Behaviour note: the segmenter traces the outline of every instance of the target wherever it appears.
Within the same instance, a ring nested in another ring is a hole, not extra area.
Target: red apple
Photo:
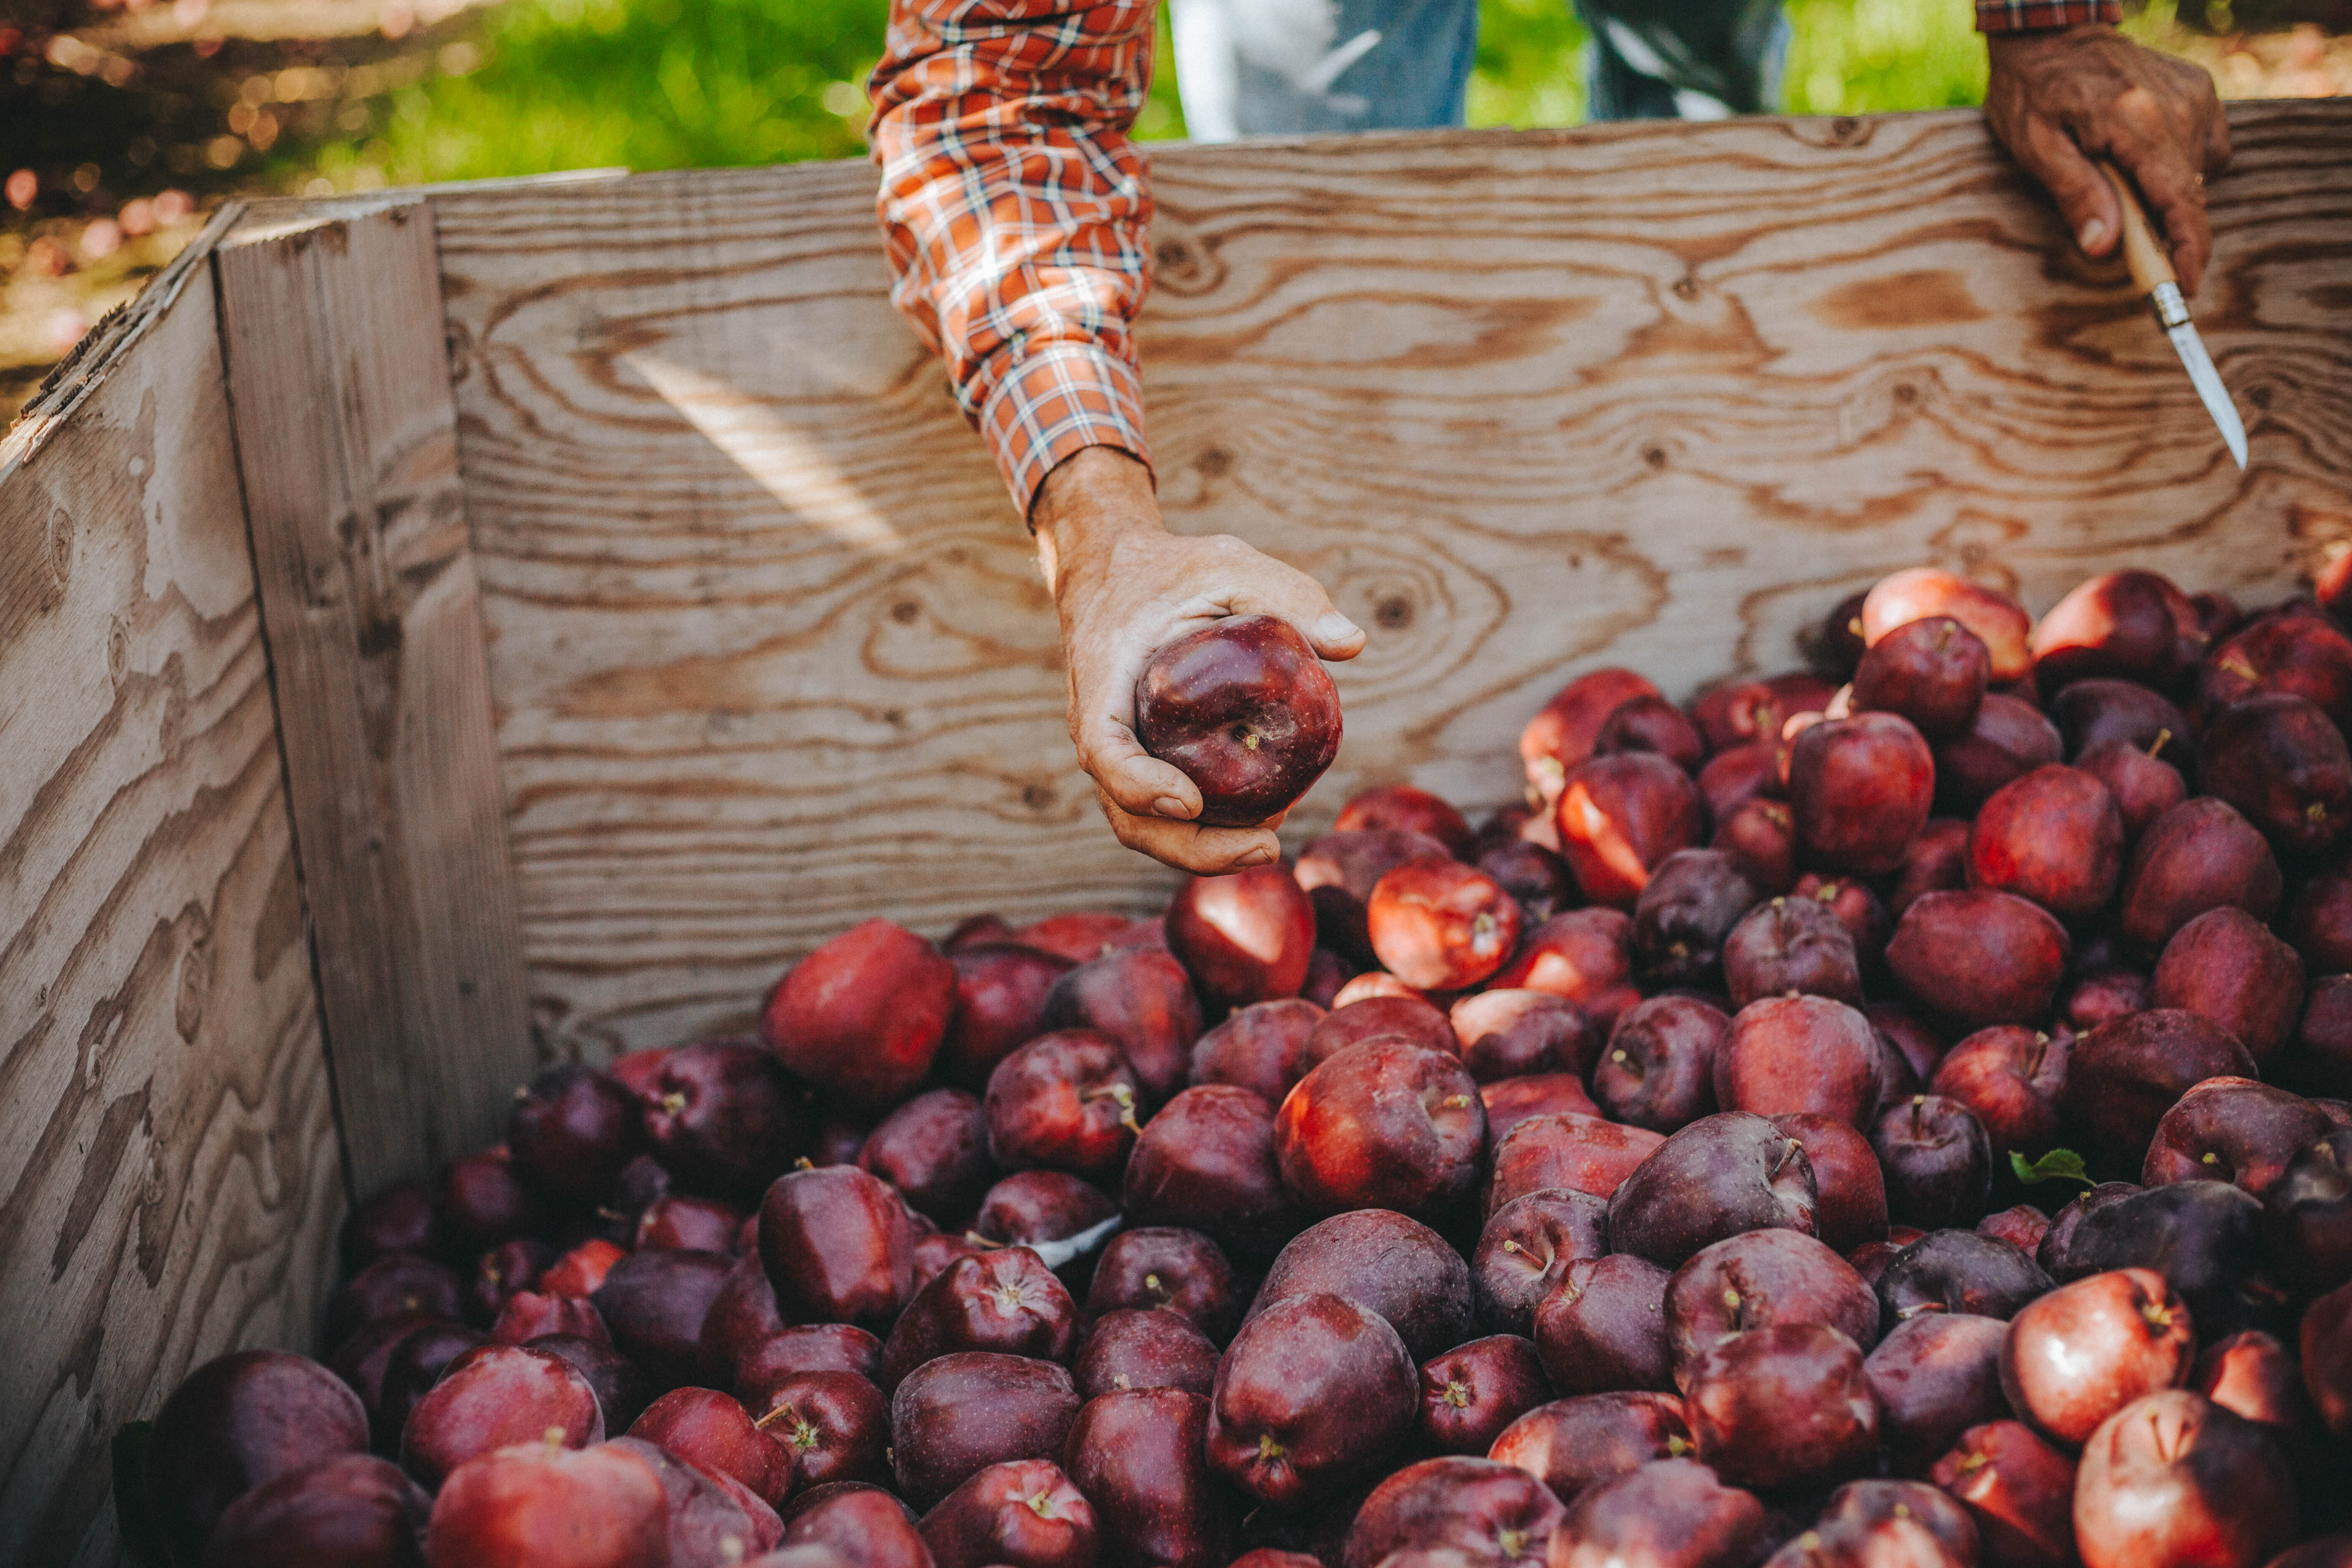
[[[1339,750],[1343,729],[1338,689],[1311,647],[1295,628],[1273,616],[1234,616],[1181,637],[1157,651],[1139,679],[1135,691],[1136,737],[1146,752],[1184,772],[1202,790],[1201,823],[1225,826],[1251,826],[1279,816],[1329,767]]]
[[[883,919],[865,921],[820,946],[789,972],[768,1002],[761,1023],[761,1037],[788,1069],[858,1107],[878,1111],[908,1095],[926,1076],[943,1039],[957,998],[956,969],[922,938]]]
[[[435,1568],[507,1568],[528,1562],[534,1568],[666,1568],[668,1562],[668,1506],[660,1479],[641,1458],[608,1445],[572,1453],[554,1442],[531,1442],[484,1454],[457,1468],[440,1489],[430,1516],[427,1554]]]

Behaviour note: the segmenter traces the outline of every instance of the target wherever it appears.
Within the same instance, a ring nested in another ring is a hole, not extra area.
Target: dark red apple
[[[2044,691],[2056,691],[2067,683],[2091,677],[2117,677],[2159,688],[2170,687],[2203,657],[2206,639],[2194,605],[2181,590],[2159,574],[2138,569],[2095,575],[2077,585],[2045,614],[2034,628],[2031,646],[2036,673]]]
[[[1913,620],[1888,631],[1865,651],[1852,679],[1852,711],[1891,711],[1907,720],[1930,742],[1966,731],[1986,691],[1991,662],[1984,643],[1959,622],[1942,616]]]
[[[981,1104],[971,1094],[957,1089],[939,1089],[913,1097],[886,1117],[864,1142],[857,1162],[860,1168],[894,1186],[914,1211],[940,1225],[956,1225],[971,1215],[995,1175],[988,1143],[988,1123]]]
[[[2212,716],[2201,738],[2200,789],[2236,806],[2286,857],[2302,860],[2322,855],[2338,842],[2352,821],[2352,754],[2330,716],[2299,697],[2272,692],[2236,702]]]
[[[1434,1214],[1467,1195],[1475,1183],[1486,1135],[1485,1110],[1475,1081],[1455,1058],[1400,1042],[1373,1041],[1347,1048],[1306,1076],[1288,1094],[1275,1119],[1275,1144],[1284,1184],[1307,1210],[1320,1214],[1372,1206],[1419,1215]]]
[[[936,1568],[988,1568],[989,1564],[1015,1563],[1030,1568],[1087,1568],[1096,1561],[1099,1531],[1094,1508],[1057,1464],[1041,1458],[995,1463],[975,1472],[924,1515],[919,1529]]]
[[[1721,819],[1709,845],[1728,854],[1741,873],[1760,893],[1778,895],[1790,889],[1796,879],[1798,851],[1792,811],[1783,801],[1753,798],[1739,805]]]
[[[1367,788],[1351,797],[1341,808],[1334,823],[1334,832],[1405,831],[1417,834],[1441,843],[1449,854],[1458,857],[1470,853],[1475,836],[1460,812],[1439,796],[1408,784],[1390,784]]]
[[[2339,1441],[2352,1437],[2352,1284],[2338,1288],[2312,1300],[2301,1319],[2298,1338],[2305,1385],[2324,1426]]]
[[[1533,989],[1548,992],[1578,1005],[1601,1026],[1607,1027],[1642,998],[1634,984],[1630,918],[1618,910],[1583,909],[1555,916],[1525,933],[1514,956],[1486,982],[1489,989]]]
[[[1696,1369],[1706,1352],[1736,1336],[1783,1324],[1824,1323],[1864,1348],[1876,1342],[1881,1310],[1877,1296],[1844,1259],[1813,1237],[1778,1228],[1743,1233],[1701,1250],[1674,1272],[1664,1305],[1675,1380],[1688,1396]]]
[[[2030,900],[2065,920],[2081,920],[2100,911],[2112,895],[2122,870],[2126,839],[2123,817],[2104,783],[2083,770],[2053,764],[2036,769],[2003,786],[1986,801],[1972,827],[1968,848],[1969,886],[2012,893]]]
[[[1921,619],[1942,616],[1957,620],[1977,637],[1988,649],[1990,682],[2004,686],[2022,679],[2032,671],[2032,619],[2012,596],[1937,569],[1919,566],[1882,577],[1867,593],[1859,615],[1865,647],[1873,647],[1898,627]]]
[[[789,1468],[793,1492],[846,1480],[879,1482],[888,1479],[888,1406],[885,1394],[868,1379],[846,1369],[799,1372],[772,1381],[761,1390],[759,1428],[778,1446]]]
[[[1721,964],[1734,1007],[1743,1008],[1759,1000],[1798,994],[1858,1005],[1863,997],[1860,958],[1850,931],[1828,905],[1793,893],[1756,905],[1736,924],[1723,943]]]
[[[204,1550],[203,1568],[310,1568],[328,1562],[343,1568],[425,1568],[424,1542],[432,1500],[395,1466],[373,1456],[346,1453],[289,1470],[244,1494],[223,1511]]]
[[[368,1420],[360,1397],[337,1376],[315,1362],[284,1352],[250,1349],[224,1355],[197,1367],[172,1392],[154,1418],[146,1446],[145,1483],[151,1514],[173,1548],[192,1559],[227,1508],[252,1489],[321,1459],[368,1451]]]
[[[976,1092],[984,1087],[990,1070],[1012,1049],[1045,1030],[1042,1021],[1046,995],[1058,979],[1076,965],[1070,958],[1007,941],[956,946],[950,942],[947,955],[955,974],[956,1000],[951,1019],[934,1063],[940,1075],[961,1087]],[[1099,947],[1087,957],[1100,955]]]
[[[1097,1182],[1120,1173],[1139,1127],[1137,1117],[1141,1088],[1115,1040],[1094,1030],[1064,1030],[1043,1036],[1010,1052],[992,1071],[982,1108],[987,1158],[1002,1170],[1058,1169]],[[974,1167],[983,1193],[987,1184],[985,1164]]]
[[[1219,1365],[1205,1441],[1208,1461],[1226,1479],[1263,1502],[1285,1507],[1327,1494],[1391,1452],[1411,1434],[1417,1415],[1416,1373],[1405,1347],[1387,1321],[1352,1300],[1325,1293],[1280,1300],[1244,1327]]]
[[[745,1227],[746,1215],[734,1205],[719,1199],[679,1195],[665,1195],[649,1204],[639,1215],[633,1245],[636,1250],[684,1249],[731,1254]]]
[[[1977,1031],[1960,1041],[1938,1063],[1927,1087],[1930,1093],[1965,1106],[1985,1131],[1996,1161],[2015,1151],[2035,1160],[2056,1145],[2060,1130],[2060,1103],[2067,1076],[2073,1041],[2022,1026],[2004,1025]]]
[[[732,1478],[773,1507],[792,1490],[793,1479],[789,1460],[775,1440],[754,1423],[751,1415],[731,1396],[710,1389],[681,1387],[657,1397],[630,1426],[627,1436],[642,1439],[704,1471]]]
[[[1189,1078],[1192,1085],[1222,1084],[1245,1089],[1276,1105],[1307,1068],[1301,1058],[1309,1037],[1327,1015],[1323,1006],[1299,997],[1262,1002],[1235,1010],[1225,1021],[1201,1037],[1192,1048]]]
[[[854,1167],[829,1167],[787,1173],[772,1184],[761,1205],[758,1249],[780,1306],[788,1318],[870,1325],[887,1325],[911,1292],[911,1231],[905,1209],[888,1185]]]
[[[1192,1048],[1203,1030],[1200,1004],[1185,965],[1170,952],[1147,949],[1115,952],[1083,963],[1059,979],[1048,994],[1041,1023],[1045,1030],[1094,1029],[1118,1041],[1150,1102],[1160,1103],[1184,1087]]]
[[[654,1153],[680,1181],[730,1194],[755,1194],[803,1152],[813,1128],[803,1095],[770,1052],[749,1041],[717,1041],[689,1045],[667,1053],[645,1098],[645,1130]]]
[[[2069,1445],[2084,1443],[2106,1418],[2147,1394],[2179,1387],[2188,1379],[2197,1344],[2188,1310],[2160,1275],[2144,1268],[2092,1274],[2024,1306],[2011,1320],[2000,1357],[2000,1379],[2011,1406],[2045,1435]]]
[[[2199,1562],[2236,1568],[2257,1568],[2286,1545],[2295,1534],[2296,1500],[2283,1450],[2268,1430],[2184,1389],[2148,1394],[2116,1413],[2088,1439],[2082,1457],[2074,1505],[2075,1534],[2084,1568],[2142,1568],[2150,1563]]]
[[[1180,1093],[1147,1123],[1129,1160],[1123,1194],[1129,1219],[1140,1225],[1182,1226],[1203,1233],[1244,1259],[1267,1258],[1296,1232],[1303,1219],[1284,1184],[1275,1136],[1274,1111],[1267,1102],[1246,1089],[1206,1084]]]
[[[429,1523],[427,1554],[435,1568],[506,1568],[527,1562],[534,1568],[668,1568],[668,1504],[659,1478],[638,1456],[604,1444],[576,1453],[552,1442],[533,1441],[480,1455],[453,1471],[435,1500]]]
[[[1214,1342],[1222,1342],[1236,1325],[1243,1304],[1238,1279],[1223,1251],[1203,1232],[1171,1226],[1150,1226],[1124,1230],[1106,1246],[1096,1269],[1085,1308],[1089,1320],[1121,1309],[1164,1310],[1184,1318]]]
[[[1546,1073],[1509,1079],[1482,1085],[1480,1094],[1488,1116],[1487,1147],[1490,1152],[1521,1122],[1539,1116],[1562,1113],[1598,1118],[1602,1114],[1576,1076],[1566,1073]]]
[[[1081,1399],[1091,1401],[1109,1393],[1171,1387],[1204,1396],[1212,1391],[1219,1352],[1207,1337],[1184,1319],[1166,1310],[1116,1310],[1095,1320],[1072,1372]]]
[[[1752,1002],[1735,1016],[1715,1067],[1714,1099],[1722,1109],[1767,1116],[1805,1111],[1858,1126],[1865,1123],[1876,1109],[1882,1049],[1867,1019],[1853,1007],[1824,996],[1777,995]]]
[[[2062,1110],[2089,1135],[2093,1153],[2111,1169],[2137,1171],[2164,1114],[2194,1085],[2213,1077],[2253,1078],[2255,1064],[2240,1043],[2197,1015],[2181,1010],[2158,1008],[2126,1016],[2077,1038],[2071,1050],[2061,1100]]]
[[[1925,1008],[1968,1026],[2033,1022],[2048,1013],[2072,950],[2065,928],[2047,910],[2012,894],[1988,889],[1922,894],[1903,913],[1887,950],[1887,965],[1906,992]]]
[[[1661,861],[1636,902],[1632,937],[1633,950],[1645,975],[1661,984],[1706,984],[1716,973],[1725,941],[1760,896],[1729,852],[1718,849],[1685,849]]]
[[[1512,1465],[1457,1455],[1423,1460],[1395,1472],[1370,1491],[1348,1531],[1340,1568],[1408,1568],[1412,1563],[1537,1562],[1547,1551],[1565,1510],[1558,1498],[1539,1481]]]
[[[1885,1239],[1888,1227],[1888,1199],[1883,1173],[1870,1140],[1851,1123],[1811,1112],[1787,1112],[1770,1117],[1776,1130],[1801,1143],[1816,1179],[1815,1236],[1835,1251],[1847,1252],[1870,1241]]]
[[[2352,725],[2352,641],[2324,617],[2307,614],[2283,614],[2262,616],[2213,648],[2199,672],[2197,703],[2209,717],[2233,704],[2268,693],[2287,693],[2316,704],[2339,729]]]
[[[1559,795],[1566,775],[1588,759],[1602,725],[1620,705],[1635,698],[1663,696],[1656,686],[1644,677],[1622,668],[1605,668],[1581,675],[1556,694],[1521,732],[1520,750],[1529,784],[1548,802]]]
[[[1675,851],[1697,845],[1705,836],[1705,805],[1689,776],[1666,759],[1644,752],[1591,758],[1566,776],[1554,815],[1562,853],[1581,891],[1594,903],[1631,911],[1654,868]]]
[[[1864,1372],[1863,1353],[1850,1337],[1827,1325],[1806,1321],[1732,1333],[1702,1351],[1688,1368],[1685,1406],[1700,1459],[1727,1482],[1763,1487],[1812,1484],[1848,1478],[1869,1466],[1877,1447],[1878,1410]]]
[[[1502,1430],[1528,1411],[1549,1399],[1551,1391],[1535,1344],[1522,1335],[1504,1333],[1470,1341],[1424,1363],[1420,1373],[1421,1404],[1420,1429],[1423,1441],[1444,1453],[1485,1457]]]
[[[2264,1198],[2263,1233],[2267,1258],[2286,1281],[2304,1289],[2325,1292],[2352,1279],[2352,1131],[2336,1127],[2296,1151]]]
[[[1234,1007],[1297,994],[1303,984],[1315,943],[1316,923],[1313,907],[1289,868],[1276,862],[1210,878],[1192,878],[1181,884],[1164,918],[1168,946],[1213,1003]]]
[[[436,1199],[443,1230],[452,1237],[452,1245],[464,1248],[486,1249],[544,1229],[547,1222],[541,1205],[516,1173],[509,1147],[501,1144],[451,1162],[443,1170]]]
[[[1485,850],[1475,860],[1477,868],[1491,878],[1520,908],[1523,923],[1539,922],[1572,906],[1576,902],[1574,883],[1565,861],[1554,851],[1526,841],[1514,841]]]
[[[1344,1296],[1389,1321],[1410,1354],[1423,1361],[1471,1337],[1473,1301],[1472,1276],[1461,1255],[1433,1230],[1401,1214],[1369,1208],[1336,1215],[1305,1230],[1284,1249],[1265,1276],[1245,1321],[1253,1321],[1286,1298],[1323,1293]]]
[[[2070,1568],[2076,1560],[2071,1511],[2077,1473],[2074,1460],[2017,1420],[2000,1419],[1969,1428],[1929,1472],[1934,1482],[1961,1503],[1977,1524],[1988,1561],[2003,1568]]]
[[[1537,1308],[1561,1280],[1573,1260],[1601,1257],[1606,1251],[1606,1201],[1592,1194],[1564,1188],[1547,1188],[1529,1193],[1501,1206],[1486,1222],[1470,1262],[1478,1321],[1492,1333],[1526,1336],[1531,1333]]]
[[[1670,1272],[1627,1252],[1599,1258],[1570,1260],[1557,1287],[1538,1305],[1532,1327],[1538,1353],[1556,1391],[1565,1395],[1672,1388],[1672,1352],[1665,1324],[1664,1300]]]
[[[891,1393],[921,1364],[957,1352],[990,1352],[1068,1363],[1075,1345],[1077,1313],[1067,1289],[1034,1250],[1025,1247],[1007,1247],[959,1259],[941,1271],[908,1301],[886,1340],[879,1386]]]
[[[1338,690],[1314,650],[1295,628],[1273,616],[1253,615],[1227,618],[1177,638],[1157,650],[1139,679],[1134,695],[1137,739],[1148,753],[1183,771],[1202,791],[1203,825],[1253,826],[1286,812],[1328,768],[1339,748],[1343,727]]]
[[[1864,1373],[1880,1410],[1880,1434],[1899,1474],[1923,1474],[1971,1427],[2010,1415],[1999,1377],[1999,1359],[2008,1329],[1999,1320],[1965,1313],[1930,1312],[1894,1324],[1864,1360]]]
[[[1886,1179],[1889,1213],[1894,1221],[1926,1230],[1971,1226],[1985,1214],[1992,1182],[1992,1152],[1987,1132],[1965,1105],[1936,1094],[1915,1095],[1884,1112],[1872,1131],[1872,1140]]]
[[[1668,1134],[1716,1110],[1713,1083],[1716,1061],[1730,1031],[1731,1020],[1718,1008],[1691,997],[1668,995],[1643,1002],[1621,1016],[1592,1071],[1592,1095],[1611,1120]]]
[[[1057,1274],[1075,1297],[1087,1289],[1097,1258],[1119,1224],[1119,1205],[1104,1191],[1066,1172],[1034,1171],[1013,1173],[992,1187],[965,1237],[985,1249],[991,1245],[1029,1246]]]
[[[2301,1152],[2327,1137],[2334,1126],[2326,1114],[2302,1097],[2251,1080],[2225,1077],[2209,1079],[2191,1087],[2163,1116],[2151,1139],[2141,1173],[2143,1186],[2201,1180],[2229,1182],[2258,1199],[2265,1197]]]
[[[2057,763],[2063,754],[2063,741],[2056,727],[2029,702],[1997,690],[1988,693],[1966,733],[1937,745],[1934,757],[1936,810],[1948,816],[1972,816],[1990,795],[2007,784],[2042,765]]]
[[[2160,816],[2187,799],[2187,784],[2172,763],[2124,740],[2112,738],[2087,748],[2076,757],[2074,765],[2104,784],[2118,806],[2127,844],[2136,844],[2145,830]]]
[[[1513,955],[1519,939],[1520,915],[1517,904],[1485,872],[1454,860],[1422,859],[1402,865],[1381,878],[1366,907],[1371,948],[1383,966],[1409,984],[1423,990],[1461,990],[1484,981]]]
[[[1485,1209],[1489,1217],[1516,1198],[1542,1189],[1567,1188],[1598,1196],[1612,1194],[1664,1142],[1658,1133],[1574,1113],[1554,1113],[1526,1119],[1493,1145],[1492,1174],[1486,1185]]]
[[[1068,1371],[1052,1363],[1001,1353],[957,1352],[923,1363],[900,1383],[890,1402],[891,1459],[900,1492],[917,1507],[929,1508],[989,1466],[1058,1454],[1081,1403]]]
[[[1764,1117],[1734,1111],[1702,1118],[1668,1137],[1620,1186],[1610,1200],[1609,1231],[1613,1250],[1630,1252],[1666,1268],[1675,1268],[1708,1244],[1745,1231],[1778,1226],[1813,1234],[1817,1184],[1801,1142],[1780,1132]]]
[[[1203,1452],[1211,1404],[1200,1394],[1169,1387],[1110,1393],[1090,1401],[1081,1411],[1066,1439],[1064,1457],[1070,1479],[1096,1510],[1104,1568],[1222,1568],[1230,1557],[1238,1512],[1207,1464]]]
[[[1809,863],[1831,869],[1874,877],[1900,867],[1906,848],[1927,822],[1935,782],[1935,765],[1927,745],[1909,721],[1891,713],[1863,713],[1848,719],[1824,721],[1808,728],[1796,740],[1790,753],[1790,795],[1800,851]]]
[[[527,1087],[517,1089],[508,1122],[507,1140],[515,1173],[540,1193],[560,1200],[584,1203],[603,1198],[624,1164],[637,1152],[643,1138],[636,1102],[618,1082],[576,1063],[560,1063],[544,1070]]]
[[[866,920],[818,947],[791,970],[769,999],[761,1021],[761,1037],[788,1069],[856,1107],[877,1111],[906,1097],[926,1076],[944,1037],[957,998],[956,970],[950,961],[916,934],[884,919]]]
[[[411,1412],[400,1439],[402,1467],[429,1489],[438,1488],[465,1461],[517,1444],[541,1441],[576,1448],[602,1442],[606,1433],[603,1414],[591,1383],[565,1361],[551,1352],[529,1347],[488,1345],[460,1355]]]
[[[1707,746],[1696,725],[1664,697],[1635,697],[1617,706],[1607,718],[1594,738],[1593,754],[1597,756],[1644,752],[1659,755],[1688,773],[1706,760]]]
[[[1589,1069],[1601,1048],[1602,1035],[1580,1008],[1551,994],[1529,989],[1489,990],[1463,996],[1452,1008],[1447,1020],[1460,1045],[1465,1068],[1481,1085],[1525,1076],[1559,1072],[1580,1075]]]
[[[2239,1040],[2259,1067],[2267,1064],[2293,1035],[2302,1011],[2305,973],[2300,954],[2273,934],[2262,921],[2236,907],[2223,905],[2183,923],[2166,944],[2151,979],[2150,1005],[2161,1008],[2181,1008],[2196,1014]]]
[[[2184,924],[2210,910],[2233,905],[2265,921],[2279,909],[2283,883],[2278,863],[2263,837],[2227,802],[2200,796],[2170,809],[2150,825],[2132,847],[2119,897],[2116,931],[2126,941],[2151,952],[2161,949]]]

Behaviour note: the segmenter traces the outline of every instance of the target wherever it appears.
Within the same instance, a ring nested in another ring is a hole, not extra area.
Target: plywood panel
[[[206,237],[92,348],[0,449],[0,1563],[111,1563],[120,1551],[108,1497],[108,1443],[120,1423],[152,1415],[189,1366],[236,1346],[311,1346],[344,1194],[226,415]]]
[[[1318,574],[1373,637],[1341,676],[1348,744],[1294,822],[1306,834],[1363,784],[1401,775],[1480,806],[1513,795],[1518,726],[1559,681],[1600,662],[1636,663],[1681,693],[1711,674],[1790,664],[1794,629],[1886,568],[1933,560],[2015,588],[2039,609],[2092,567],[2122,558],[2255,597],[2284,588],[2324,541],[2352,534],[2352,104],[2234,105],[2239,164],[2212,188],[2220,250],[2199,317],[2252,429],[2253,468],[2240,477],[2117,268],[2087,266],[1972,114],[1307,141],[1157,153],[1159,282],[1141,332],[1164,500],[1178,529],[1234,531]],[[597,1051],[664,1039],[744,1013],[789,956],[872,911],[936,932],[967,912],[1152,903],[1167,882],[1103,830],[1065,738],[1054,625],[1019,525],[929,355],[890,313],[865,165],[647,176],[570,188],[436,195],[463,447],[535,1007],[555,1041]]]
[[[318,951],[319,983],[354,1186],[362,1193],[497,1140],[515,1086],[533,1069],[520,949],[447,372],[431,209],[418,203],[305,224],[252,224],[227,237],[214,258],[263,621],[277,679],[288,783]]]

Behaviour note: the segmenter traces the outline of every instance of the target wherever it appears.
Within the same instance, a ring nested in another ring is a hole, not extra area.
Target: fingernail
[[[1161,816],[1185,820],[1190,816],[1182,802],[1175,797],[1163,795],[1154,800],[1153,806],[1154,812]]]
[[[1334,611],[1324,616],[1317,622],[1315,629],[1317,637],[1323,642],[1329,643],[1344,642],[1360,635],[1360,630],[1349,619],[1340,613]]]
[[[2104,244],[2107,237],[2107,228],[2103,219],[2094,218],[2084,224],[2079,233],[2079,244],[2086,252],[2095,250]]]
[[[1271,863],[1276,857],[1274,851],[1260,847],[1248,852],[1235,863],[1237,868],[1252,868]]]

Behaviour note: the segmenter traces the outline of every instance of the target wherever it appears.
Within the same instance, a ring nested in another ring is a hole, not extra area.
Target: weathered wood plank
[[[354,1184],[361,1192],[496,1140],[511,1089],[533,1066],[520,942],[446,365],[431,210],[421,203],[302,226],[272,225],[229,236],[215,257],[238,447],[264,622],[278,685],[288,784],[318,950],[320,994]]]
[[[345,1199],[221,374],[207,238],[95,342],[0,451],[0,1563],[98,1564],[117,1561],[107,1445],[120,1423],[152,1414],[189,1366],[229,1349],[263,1343],[310,1349]]]
[[[2199,585],[2271,595],[2327,540],[2352,534],[2352,104],[2235,105],[2239,163],[2212,190],[2220,247],[2199,320],[2252,427],[2253,468],[2241,479],[2117,268],[2088,267],[1972,114],[1339,139],[1158,153],[1160,280],[1141,331],[1163,497],[1178,528],[1237,532],[1319,574],[1374,641],[1340,676],[1349,734],[1339,763],[1293,819],[1306,834],[1365,783],[1402,775],[1480,806],[1517,788],[1516,731],[1551,688],[1595,663],[1633,662],[1682,690],[1713,673],[1791,663],[1793,629],[1888,567],[1935,560],[2001,582],[2040,608],[2095,565],[2128,558]],[[865,165],[649,175],[563,191],[436,195],[463,448],[535,1009],[556,1041],[597,1051],[668,1038],[741,1015],[790,955],[873,911],[936,931],[967,912],[1150,903],[1167,883],[1104,832],[1065,738],[1054,626],[1021,530],[930,358],[889,310]]]

